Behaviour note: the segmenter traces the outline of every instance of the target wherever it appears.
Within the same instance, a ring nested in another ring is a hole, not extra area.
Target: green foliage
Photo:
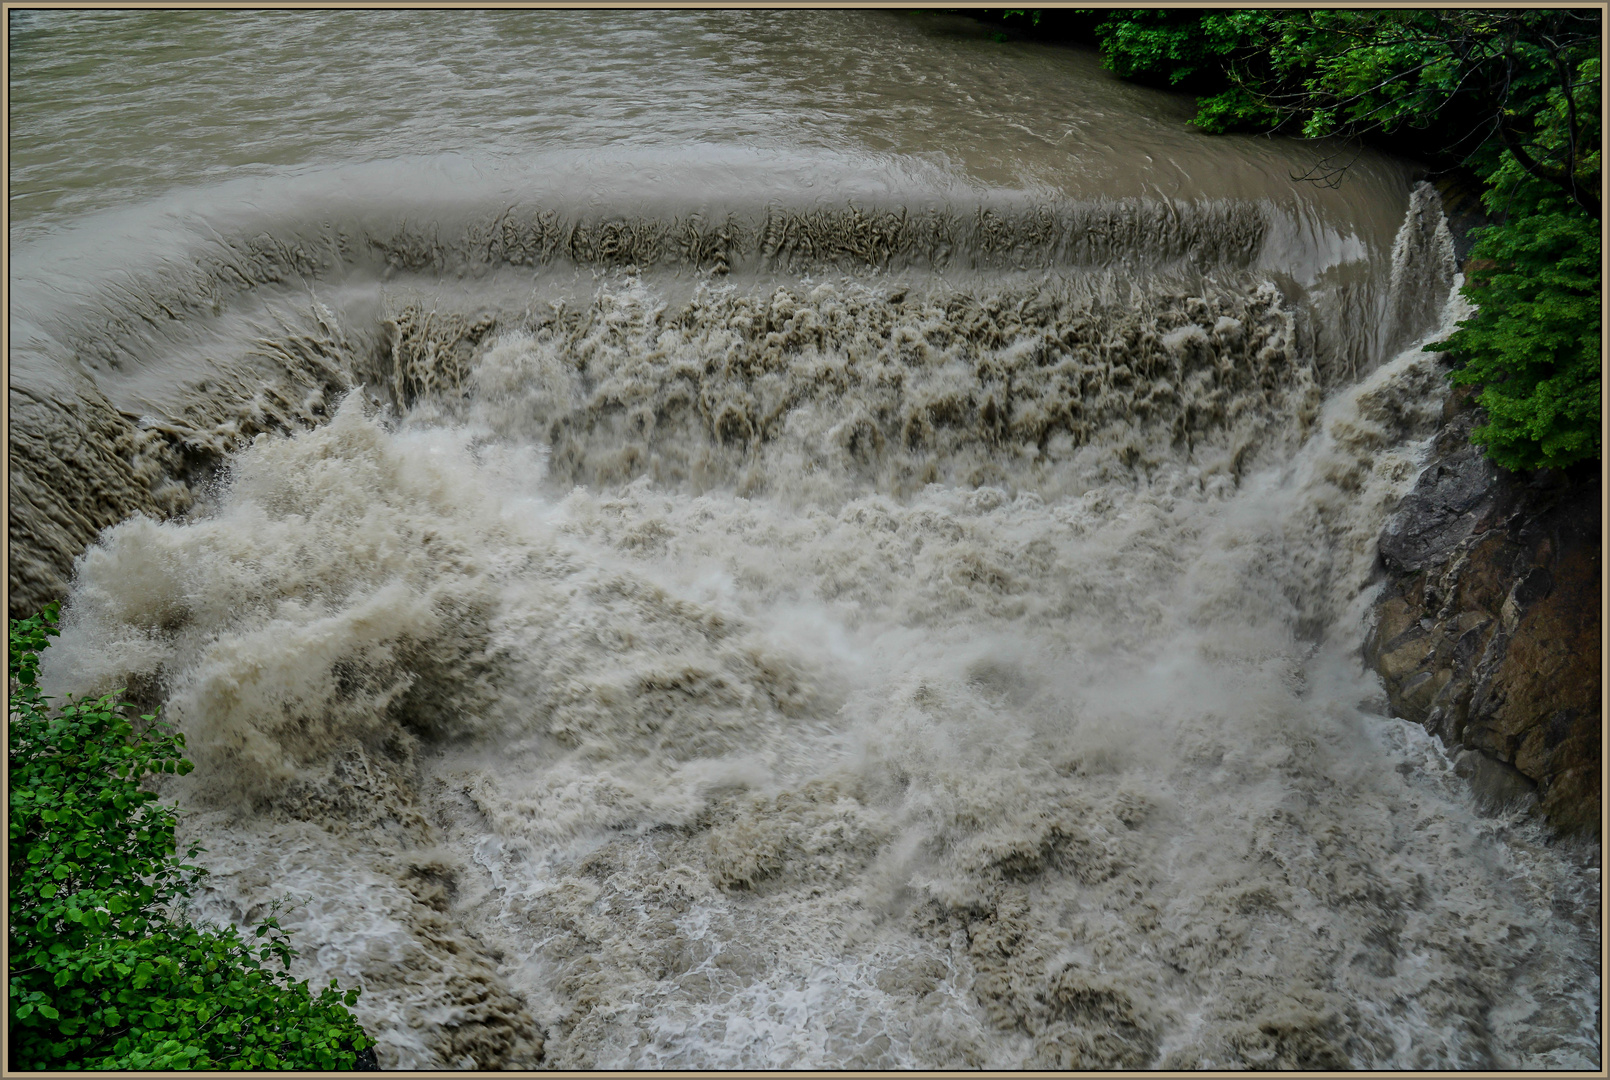
[[[1107,65],[1121,77],[1155,81],[1200,93],[1197,126],[1214,133],[1236,130],[1265,130],[1278,124],[1280,117],[1241,85],[1251,67],[1265,67],[1268,42],[1281,13],[1255,10],[1162,10],[1112,11],[1095,30]]]
[[[1448,16],[1481,18],[1483,14],[1403,10],[1325,10],[1284,13],[1275,25],[1270,47],[1274,77],[1262,88],[1278,108],[1299,122],[1306,137],[1430,127],[1461,88],[1475,57],[1458,36]]]
[[[1429,348],[1454,354],[1465,361],[1451,376],[1455,383],[1482,386],[1476,401],[1485,409],[1487,422],[1473,430],[1472,437],[1497,464],[1516,470],[1562,467],[1601,456],[1600,232],[1597,222],[1579,213],[1558,209],[1519,216],[1483,231],[1471,257],[1490,264],[1464,291],[1479,307],[1448,339]]]
[[[1453,381],[1483,387],[1477,399],[1488,415],[1472,436],[1496,462],[1513,469],[1559,467],[1600,456],[1600,93],[1599,12],[1576,10],[1375,10],[1194,11],[1111,11],[1096,31],[1109,67],[1121,76],[1161,80],[1198,93],[1197,125],[1207,131],[1282,131],[1310,138],[1372,136],[1443,165],[1463,164],[1485,185],[1484,201],[1499,223],[1481,231],[1470,257],[1486,268],[1465,287],[1478,309],[1447,341],[1430,347],[1462,362]],[[1340,183],[1349,154],[1323,157],[1302,179]]]
[[[191,926],[174,910],[198,888],[205,872],[176,857],[176,812],[140,783],[148,775],[189,773],[183,737],[150,715],[131,721],[114,696],[70,702],[54,712],[37,685],[39,654],[56,633],[57,605],[37,616],[9,622],[10,890],[10,1026],[12,1067],[23,1069],[350,1069],[368,1041],[347,1007],[357,1001],[357,989],[341,994],[334,981],[315,996],[287,973],[295,954],[274,917],[253,928],[254,944],[236,930]]]
[[[1514,470],[1563,467],[1601,457],[1601,233],[1599,221],[1586,214],[1562,186],[1526,169],[1507,148],[1489,158],[1484,170],[1486,207],[1502,223],[1479,230],[1471,255],[1473,272],[1463,292],[1478,308],[1446,341],[1429,346],[1464,363],[1451,376],[1456,384],[1481,386],[1477,399],[1488,421],[1473,430],[1472,437],[1496,463]],[[1560,87],[1546,88],[1531,121],[1534,147],[1558,147],[1573,137],[1569,106]],[[1599,110],[1595,95],[1590,116],[1575,122],[1593,149],[1574,155],[1578,181],[1597,186],[1601,160]],[[1580,83],[1597,85],[1600,61],[1595,57],[1580,62],[1575,71]]]
[[[1111,11],[1095,30],[1108,66],[1122,77],[1162,81],[1199,94],[1197,125],[1212,133],[1230,130],[1282,131],[1307,137],[1383,135],[1414,131],[1435,132],[1436,139],[1416,139],[1415,152],[1491,166],[1507,150],[1525,171],[1566,191],[1586,211],[1597,215],[1597,173],[1597,154],[1599,18],[1596,12],[1538,10],[1366,10],[1206,11]]]

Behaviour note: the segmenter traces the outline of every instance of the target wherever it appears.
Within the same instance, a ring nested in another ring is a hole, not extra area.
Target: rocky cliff
[[[1596,465],[1581,473],[1513,474],[1496,466],[1468,441],[1477,414],[1467,390],[1451,396],[1428,466],[1389,520],[1378,544],[1386,584],[1375,606],[1376,623],[1365,645],[1365,658],[1382,676],[1395,713],[1423,724],[1459,754],[1457,768],[1473,782],[1479,800],[1489,808],[1520,801],[1536,806],[1561,834],[1598,834],[1600,830],[1601,690],[1601,487]]]

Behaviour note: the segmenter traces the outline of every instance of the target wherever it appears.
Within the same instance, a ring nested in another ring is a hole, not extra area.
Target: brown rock
[[[1554,574],[1538,566],[1518,580],[1505,602],[1506,613],[1513,613],[1515,628],[1502,661],[1493,676],[1484,714],[1519,770],[1541,782],[1544,810],[1552,821],[1576,829],[1599,826],[1601,656],[1599,550],[1595,547],[1571,546],[1556,563]]]
[[[1376,625],[1365,645],[1365,660],[1381,674],[1396,714],[1424,724],[1450,746],[1465,749],[1459,765],[1486,811],[1535,797],[1551,825],[1563,833],[1599,833],[1601,752],[1600,489],[1597,475],[1513,474],[1485,462],[1467,442],[1475,418],[1470,397],[1460,397],[1436,443],[1432,462],[1390,521],[1381,539],[1382,569],[1388,581],[1376,606]]]
[[[1426,662],[1434,659],[1434,650],[1426,632],[1415,625],[1409,632],[1394,639],[1389,650],[1382,653],[1376,664],[1385,678],[1401,681],[1405,681],[1419,671]]]

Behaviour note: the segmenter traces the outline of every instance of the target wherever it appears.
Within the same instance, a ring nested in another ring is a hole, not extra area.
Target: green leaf
[[[136,733],[115,697],[69,703],[54,712],[30,681],[53,628],[40,617],[11,621],[10,667],[18,677],[10,702],[11,827],[12,1042],[14,1061],[31,1069],[155,1069],[247,1067],[246,1049],[263,1065],[293,1069],[319,1068],[318,1032],[333,1031],[349,1042],[362,1032],[340,997],[325,990],[315,1004],[306,983],[264,971],[239,931],[191,926],[172,916],[174,900],[193,894],[205,871],[176,859],[175,812],[138,787],[143,777],[156,772],[189,772],[181,736],[156,723]],[[261,937],[272,934],[262,949],[288,966],[296,954],[271,920],[252,929]],[[68,877],[76,890],[60,903]],[[192,844],[185,858],[195,858],[201,847]],[[228,1013],[237,1018],[226,1025],[216,1021]]]

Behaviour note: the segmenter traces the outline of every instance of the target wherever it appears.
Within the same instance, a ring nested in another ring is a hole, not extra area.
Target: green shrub
[[[1452,353],[1464,363],[1451,376],[1455,383],[1481,386],[1476,400],[1486,412],[1486,423],[1473,428],[1472,438],[1497,463],[1514,471],[1563,466],[1600,457],[1600,357],[1599,224],[1581,214],[1558,212],[1519,217],[1484,230],[1472,251],[1472,258],[1489,264],[1464,291],[1479,306],[1452,336],[1429,348]]]
[[[1428,347],[1448,354],[1461,365],[1450,376],[1455,383],[1480,386],[1477,397],[1487,421],[1472,430],[1472,439],[1498,464],[1514,470],[1561,468],[1601,457],[1601,223],[1559,185],[1537,177],[1506,151],[1496,155],[1484,171],[1486,207],[1501,222],[1477,231],[1465,293],[1477,309],[1447,340]],[[1540,146],[1561,145],[1571,138],[1569,111],[1558,89],[1551,89],[1528,121]],[[1595,149],[1577,156],[1576,175],[1582,186],[1597,188],[1601,157],[1595,93],[1592,121],[1580,122]],[[1599,60],[1589,57],[1576,72],[1584,83],[1598,86]]]
[[[189,773],[183,737],[149,715],[132,722],[113,695],[52,708],[37,686],[39,655],[55,632],[56,604],[35,617],[9,621],[10,890],[10,1066],[15,1069],[350,1069],[369,1042],[349,1010],[360,991],[339,992],[334,981],[316,995],[287,973],[295,954],[275,918],[256,925],[250,942],[232,926],[225,930],[189,925],[177,909],[198,887],[206,871],[178,859],[175,838],[176,810],[140,786],[142,778],[157,773]]]
[[[1155,82],[1198,93],[1199,112],[1194,124],[1213,134],[1236,130],[1271,130],[1280,124],[1282,117],[1242,85],[1248,68],[1265,69],[1279,13],[1254,10],[1199,11],[1168,9],[1112,12],[1095,28],[1106,65],[1121,77]]]

